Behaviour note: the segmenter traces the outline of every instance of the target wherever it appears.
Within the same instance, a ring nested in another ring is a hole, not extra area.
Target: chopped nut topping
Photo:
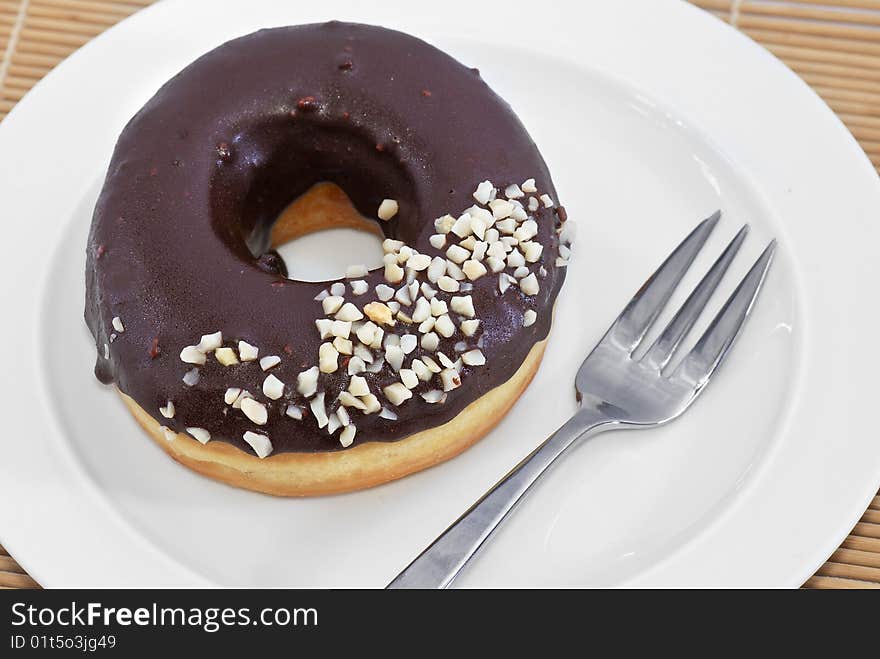
[[[224,402],[228,405],[232,405],[238,398],[242,392],[242,388],[228,388],[225,393],[224,398]]]
[[[505,189],[505,196],[509,199],[518,199],[524,197],[524,191],[518,185],[514,184],[509,186]]]
[[[403,352],[407,355],[411,354],[417,347],[418,343],[418,340],[416,336],[412,334],[406,334],[401,337],[400,343],[400,347]]]
[[[398,415],[391,410],[387,408],[382,408],[379,416],[384,419],[392,421],[396,421],[398,419]]]
[[[319,333],[321,339],[326,339],[333,336],[333,326],[335,321],[328,319],[316,319],[315,323]]]
[[[427,276],[430,282],[435,283],[442,277],[445,275],[447,268],[447,261],[440,257],[434,257],[432,260],[427,271]]]
[[[170,442],[176,439],[177,433],[171,429],[165,426],[161,426],[160,428],[163,433],[165,440]]]
[[[536,322],[537,314],[533,309],[529,309],[525,311],[523,323],[523,327],[528,327],[532,325]]]
[[[429,404],[440,404],[444,403],[446,399],[446,395],[443,391],[437,390],[431,390],[421,394],[422,398]]]
[[[404,245],[403,241],[395,240],[388,238],[384,239],[382,245],[384,254],[390,254],[398,252]]]
[[[529,211],[533,212],[537,211],[540,206],[538,199],[534,197],[530,197],[528,203],[528,207]]]
[[[175,414],[175,408],[173,403],[170,399],[165,406],[158,408],[162,416],[169,419],[173,418]]]
[[[323,312],[328,315],[334,314],[341,309],[345,299],[339,296],[332,295],[327,297],[322,301]]]
[[[480,320],[475,319],[473,320],[465,320],[460,324],[460,328],[462,332],[465,336],[469,337],[473,336],[476,332],[480,324]]]
[[[399,212],[399,205],[397,201],[390,199],[386,199],[381,202],[377,214],[380,220],[387,221],[393,218]]]
[[[210,440],[211,436],[210,432],[202,428],[196,427],[187,427],[186,430],[190,435],[198,441],[203,444],[207,444]]]
[[[325,396],[324,392],[320,392],[313,397],[310,402],[310,408],[317,422],[319,428],[323,428],[327,426],[329,422],[324,402]]]
[[[424,322],[431,314],[431,307],[429,301],[423,297],[419,297],[416,301],[415,308],[412,315],[413,322],[418,323]]]
[[[447,249],[446,254],[449,260],[450,260],[457,264],[461,264],[470,257],[470,252],[469,252],[458,244],[453,244]]]
[[[366,364],[362,358],[357,356],[353,356],[349,361],[348,366],[348,375],[355,375],[364,372],[366,369]]]
[[[481,262],[474,260],[468,260],[463,265],[462,269],[466,276],[472,281],[481,277],[487,273],[487,269]]]
[[[446,244],[446,236],[441,233],[433,234],[429,239],[429,244],[436,249],[440,250],[444,248]]]
[[[433,316],[439,316],[448,313],[448,307],[446,302],[442,300],[436,297],[430,301],[430,311]]]
[[[274,355],[262,357],[259,361],[260,366],[263,371],[267,371],[281,363],[281,357]]]
[[[451,299],[450,304],[452,311],[460,315],[472,318],[475,316],[475,311],[473,303],[473,299],[471,295],[465,296],[453,296]]]
[[[501,272],[505,266],[505,262],[502,260],[493,256],[489,256],[486,260],[490,270],[494,273]]]
[[[303,416],[303,409],[295,405],[288,405],[285,412],[286,416],[296,420],[302,420]]]
[[[540,288],[536,275],[533,273],[528,276],[520,280],[520,287],[524,294],[529,295],[535,295],[539,292]]]
[[[537,192],[537,188],[535,184],[535,178],[530,178],[523,183],[521,187],[522,191],[526,193],[533,193]]]
[[[421,271],[425,270],[429,267],[432,260],[430,256],[423,254],[416,254],[407,259],[406,266],[416,271]]]
[[[241,410],[251,421],[258,425],[265,425],[268,419],[268,413],[266,407],[261,403],[250,397],[246,397],[241,400]]]
[[[396,263],[385,263],[384,276],[389,283],[398,283],[402,281],[405,275],[405,271]]]
[[[354,344],[350,341],[339,336],[337,336],[333,341],[333,346],[337,351],[341,355],[350,355],[354,350]]]
[[[493,184],[487,180],[479,184],[479,185],[473,194],[473,198],[480,204],[488,204],[492,195],[495,191]]]
[[[348,339],[352,328],[352,321],[335,320],[332,321],[330,334],[335,337],[340,337],[344,339]]]
[[[352,445],[355,437],[356,431],[356,425],[347,425],[343,430],[340,435],[339,441],[342,446],[346,448]]]
[[[336,313],[335,318],[338,320],[350,322],[361,320],[364,317],[362,312],[352,303],[345,303]]]
[[[201,352],[206,353],[213,351],[221,347],[223,341],[222,332],[219,331],[212,334],[207,334],[202,336],[198,345],[196,346]]]
[[[319,370],[324,373],[335,373],[338,369],[338,361],[339,353],[332,343],[322,343],[319,349]]]
[[[518,241],[523,242],[534,238],[538,232],[538,226],[536,220],[526,220],[515,230],[513,235]]]
[[[378,284],[375,289],[377,296],[381,301],[386,302],[391,299],[394,295],[395,291],[394,289],[384,284]]]
[[[399,371],[403,364],[405,353],[399,345],[388,345],[385,350],[385,361],[391,366],[394,371]]]
[[[525,265],[526,261],[524,256],[518,249],[514,249],[507,257],[507,266],[511,268],[517,268]]]
[[[372,414],[380,411],[381,405],[377,397],[373,394],[369,394],[361,398],[361,400],[366,407],[364,411],[365,414]]]
[[[516,221],[512,218],[507,218],[496,223],[497,230],[502,234],[508,235],[512,235],[516,229],[517,225]]]
[[[365,345],[370,345],[373,340],[374,340],[376,331],[378,328],[372,321],[368,321],[358,329],[356,333],[358,339]]]
[[[391,309],[389,306],[380,302],[371,302],[364,307],[364,312],[375,324],[393,326],[396,324],[395,323]]]
[[[543,251],[543,245],[537,242],[532,241],[521,244],[526,261],[530,263],[535,263],[540,259]]]
[[[233,349],[228,347],[221,347],[216,349],[215,353],[215,357],[220,364],[224,366],[230,366],[240,363]]]
[[[496,199],[489,203],[489,207],[491,208],[493,217],[496,220],[503,220],[511,215],[515,207],[510,201],[503,199]]]
[[[399,373],[401,380],[402,384],[409,389],[413,389],[417,386],[419,382],[419,378],[413,370],[409,369],[400,369]]]
[[[244,341],[239,341],[238,345],[239,353],[239,358],[244,362],[253,361],[257,359],[259,352],[258,348]]]
[[[258,457],[262,459],[266,457],[272,453],[273,447],[269,438],[265,435],[247,430],[242,437],[252,448]]]
[[[346,289],[345,284],[341,282],[336,282],[331,285],[330,290],[330,295],[340,297],[344,296]]]
[[[308,398],[314,395],[317,389],[319,373],[318,367],[313,367],[298,374],[297,379],[297,391],[304,396]]]
[[[545,208],[551,208],[553,205],[553,201],[551,197],[547,194],[540,195],[540,200],[543,204]]]
[[[181,361],[191,364],[202,365],[206,363],[206,357],[204,353],[199,350],[196,346],[187,346],[181,351],[180,356]]]
[[[412,302],[409,292],[408,286],[403,286],[397,291],[395,295],[395,299],[401,304],[405,306],[410,306]]]
[[[452,278],[448,276],[444,276],[439,279],[437,283],[439,288],[444,291],[450,293],[458,292],[460,287],[459,282]]]
[[[369,387],[365,378],[355,375],[350,380],[348,390],[352,395],[360,397],[360,396],[364,396],[370,393]]]
[[[397,382],[383,388],[383,392],[385,396],[393,405],[398,406],[412,397],[412,393],[404,384]]]
[[[423,335],[421,339],[420,344],[422,348],[431,352],[436,351],[439,345],[439,336],[432,331]]]
[[[263,393],[271,400],[276,400],[282,397],[284,390],[284,383],[271,373],[265,379],[262,386]]]
[[[451,229],[451,232],[455,234],[461,238],[465,238],[473,233],[471,225],[472,219],[469,213],[465,212],[456,220]]]
[[[364,402],[347,391],[341,391],[337,397],[341,405],[353,408],[364,411],[368,408]]]
[[[190,387],[197,385],[200,379],[200,374],[198,368],[194,368],[189,371],[183,376],[182,380],[184,384]]]
[[[440,377],[444,391],[448,392],[459,387],[461,384],[460,374],[455,369],[448,368],[440,372]]]
[[[364,363],[368,364],[373,362],[373,356],[370,350],[365,346],[359,344],[355,346],[354,353],[357,358],[361,359]]]
[[[237,398],[232,404],[233,409],[241,409],[241,405],[243,401],[248,398],[252,398],[252,396],[249,392],[245,390],[241,390]]]
[[[460,356],[464,364],[470,366],[478,366],[485,365],[486,361],[484,354],[479,349],[475,349],[464,353]]]
[[[415,373],[419,380],[427,382],[432,378],[432,373],[421,359],[413,359],[411,366],[411,370]]]
[[[113,327],[117,332],[122,333],[126,330],[120,318],[117,316],[113,318],[111,323]]]
[[[439,335],[445,338],[451,337],[455,331],[455,326],[450,317],[446,313],[436,319],[435,328],[434,328]]]
[[[436,219],[434,223],[435,229],[438,233],[442,234],[446,234],[450,232],[456,220],[455,218],[448,214]]]

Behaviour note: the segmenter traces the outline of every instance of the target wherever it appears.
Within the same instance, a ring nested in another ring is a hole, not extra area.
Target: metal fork
[[[510,472],[440,536],[389,584],[388,588],[447,588],[528,490],[558,457],[577,441],[614,428],[649,428],[664,424],[682,415],[700,394],[728,353],[751,311],[773,259],[776,243],[772,240],[689,353],[672,369],[669,362],[708,302],[745,239],[749,225],[742,227],[656,340],[639,359],[634,355],[720,219],[720,210],[699,224],[643,285],[582,364],[574,381],[579,410],[560,428]]]

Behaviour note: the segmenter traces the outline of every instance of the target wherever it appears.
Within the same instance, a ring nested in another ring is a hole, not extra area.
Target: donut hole
[[[414,185],[395,150],[377,147],[377,139],[347,122],[326,117],[284,114],[240,129],[236,135],[218,137],[217,143],[223,145],[222,157],[218,157],[210,188],[213,229],[234,253],[267,273],[312,281],[318,276],[330,279],[341,277],[348,265],[380,266],[381,262],[380,238],[389,237],[409,241],[416,237],[419,228],[411,209],[416,209]],[[376,220],[378,207],[385,198],[397,199],[401,211],[391,220],[383,223]],[[303,245],[284,246],[316,232],[334,230],[323,237],[312,235],[306,245],[315,251],[301,268],[295,261]],[[315,275],[314,263],[325,257],[320,271],[331,276]],[[350,231],[340,234],[338,229],[365,231],[371,239]],[[279,246],[286,257],[277,257]],[[335,265],[347,260],[345,267]]]
[[[354,264],[363,265],[370,269],[382,267],[382,242],[384,235],[377,223],[361,216],[343,190],[333,183],[323,182],[314,186],[286,208],[272,226],[270,236],[271,247],[282,259],[287,269],[286,276],[290,279],[304,281],[324,281],[343,277],[348,267]]]

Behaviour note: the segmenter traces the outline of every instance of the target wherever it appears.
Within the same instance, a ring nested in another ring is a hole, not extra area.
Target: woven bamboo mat
[[[880,0],[802,0],[797,2],[766,0],[692,0],[696,4],[743,31],[786,62],[820,94],[854,134],[880,173]],[[152,2],[148,0],[0,0],[0,122],[24,94],[43,76],[69,54],[112,25]],[[880,588],[880,492],[856,527],[824,566],[804,585],[811,588]],[[0,545],[0,588],[33,588],[38,586]]]

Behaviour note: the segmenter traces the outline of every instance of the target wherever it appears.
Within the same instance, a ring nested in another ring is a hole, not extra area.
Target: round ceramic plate
[[[720,207],[725,215],[689,285],[744,221],[754,228],[724,287],[726,294],[771,236],[779,239],[781,250],[753,316],[731,358],[693,410],[676,423],[650,432],[606,434],[575,449],[534,491],[457,583],[464,586],[674,585],[679,586],[798,586],[829,556],[862,513],[880,481],[880,443],[857,413],[875,405],[878,352],[865,346],[880,321],[877,304],[880,184],[867,159],[834,114],[788,69],[745,37],[684,2],[650,0],[543,5],[527,2],[447,2],[442,12],[422,14],[412,2],[359,3],[203,2],[168,0],[143,11],[91,42],[46,77],[0,125],[0,184],[6,245],[1,265],[4,431],[0,477],[0,539],[38,581],[47,586],[249,585],[254,586],[382,586],[497,479],[574,412],[573,379],[578,364],[638,286],[697,221]],[[93,378],[94,349],[82,319],[84,251],[90,216],[117,135],[129,117],[177,70],[224,40],[264,27],[334,19],[382,24],[420,36],[474,67],[515,108],[546,156],[563,202],[581,229],[544,363],[530,388],[496,430],[460,457],[412,477],[362,493],[288,501],[241,491],[202,478],[170,461],[137,427],[114,392]]]

